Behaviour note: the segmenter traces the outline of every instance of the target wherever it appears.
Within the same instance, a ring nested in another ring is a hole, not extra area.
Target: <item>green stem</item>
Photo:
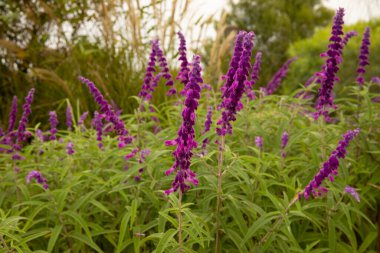
[[[225,137],[223,136],[222,135],[221,140],[219,153],[218,162],[218,167],[217,180],[218,178],[217,187],[217,198],[216,215],[217,219],[216,224],[216,230],[215,249],[215,253],[220,253],[221,251],[221,237],[222,235],[220,227],[221,226],[220,221],[220,215],[222,204],[222,178],[223,170],[222,172],[224,157],[225,141]]]
[[[183,191],[179,190],[178,207],[179,208],[178,215],[178,246],[179,244],[178,251],[179,253],[182,252],[183,243],[182,232],[182,192]]]

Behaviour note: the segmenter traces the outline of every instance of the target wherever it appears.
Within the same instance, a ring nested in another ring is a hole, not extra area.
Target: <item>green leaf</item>
[[[100,249],[98,245],[93,242],[93,240],[85,235],[79,233],[79,232],[74,231],[68,235],[71,237],[82,242],[86,244],[95,250],[99,253],[103,253],[104,252]]]
[[[61,224],[58,225],[57,224],[51,232],[51,236],[50,239],[48,243],[48,247],[47,250],[49,253],[53,251],[54,247],[59,236],[63,227],[63,225]]]
[[[177,232],[177,230],[173,229],[168,229],[170,230],[166,231],[160,240],[156,248],[155,253],[162,253],[168,250],[168,244],[172,241],[174,242],[173,238],[174,236]]]

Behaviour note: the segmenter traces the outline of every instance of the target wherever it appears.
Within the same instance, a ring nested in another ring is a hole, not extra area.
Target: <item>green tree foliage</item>
[[[127,112],[131,112],[136,105],[135,101],[127,98],[138,93],[142,82],[149,51],[149,40],[159,38],[166,54],[174,55],[175,30],[179,30],[173,20],[174,15],[182,15],[186,13],[187,7],[176,3],[171,4],[167,1],[152,1],[143,6],[140,1],[68,0],[18,1],[6,0],[0,2],[0,92],[1,96],[0,101],[0,121],[5,123],[10,106],[10,100],[13,95],[17,95],[21,101],[29,87],[35,87],[39,93],[34,102],[38,109],[49,111],[69,98],[72,104],[76,105],[80,96],[80,111],[95,109],[94,104],[85,87],[79,83],[77,79],[78,75],[84,75],[98,83],[101,89],[108,99],[113,98],[116,104]],[[46,120],[46,115],[34,113],[32,121]],[[163,12],[164,6],[170,6],[175,10],[182,10],[168,14]],[[154,100],[164,100],[161,92]],[[58,114],[65,113],[63,108]]]
[[[264,86],[281,65],[286,61],[287,57],[286,51],[291,44],[298,40],[312,36],[316,27],[324,26],[331,22],[333,12],[322,5],[320,0],[296,0],[292,1],[276,0],[241,0],[236,3],[230,2],[232,9],[228,23],[236,27],[236,29],[250,30],[255,32],[256,36],[256,49],[263,52],[263,66],[267,66],[263,70],[261,74],[259,83]]]
[[[340,80],[335,86],[334,91],[338,93],[347,92],[346,86],[351,83],[354,82],[357,76],[356,71],[358,66],[360,49],[363,34],[365,27],[369,26],[371,30],[370,42],[371,40],[369,60],[370,65],[366,67],[366,73],[365,75],[366,81],[370,81],[371,78],[375,76],[380,76],[379,61],[378,56],[380,53],[380,20],[374,20],[367,23],[363,22],[353,25],[345,27],[344,31],[346,32],[354,30],[358,33],[358,36],[351,38],[343,50],[343,61],[340,66],[340,69],[338,73]],[[318,30],[313,37],[293,43],[289,49],[289,54],[299,56],[298,60],[294,63],[286,79],[287,80],[283,92],[287,93],[301,87],[315,72],[320,71],[321,67],[324,63],[324,59],[319,57],[321,53],[326,51],[331,33],[331,27],[325,27],[325,28]],[[373,89],[377,90],[375,85]]]

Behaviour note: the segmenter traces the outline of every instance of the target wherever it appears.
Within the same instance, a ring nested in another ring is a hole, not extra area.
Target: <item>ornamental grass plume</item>
[[[336,13],[334,20],[334,23],[332,27],[332,35],[329,40],[330,42],[327,53],[322,54],[327,56],[323,70],[317,74],[321,80],[321,86],[318,92],[319,94],[316,103],[316,112],[313,118],[318,119],[322,114],[327,122],[330,120],[328,113],[328,108],[337,108],[333,101],[332,91],[334,86],[335,81],[339,79],[337,77],[337,73],[339,70],[339,65],[342,60],[342,55],[343,43],[342,45],[343,27],[344,22],[343,20],[344,12],[344,8],[339,8]]]
[[[219,107],[222,108],[222,116],[216,124],[221,126],[216,129],[219,136],[224,136],[227,134],[232,134],[232,130],[231,121],[236,121],[236,113],[244,107],[240,101],[245,89],[245,83],[248,77],[251,66],[250,62],[253,45],[253,40],[256,35],[252,32],[247,33],[245,32],[239,32],[236,39],[234,55],[230,63],[230,67],[225,78],[224,76],[225,83],[222,89],[223,94],[222,95],[223,100]]]
[[[73,126],[73,118],[72,109],[70,105],[71,104],[68,104],[66,110],[66,124],[68,128],[69,131],[71,131]]]
[[[293,57],[285,62],[280,68],[274,75],[267,85],[266,88],[264,88],[265,95],[270,95],[274,93],[278,88],[280,86],[281,82],[283,79],[287,74],[289,70],[290,65],[297,59],[297,57]]]
[[[113,108],[103,96],[99,90],[97,88],[94,83],[87,79],[83,77],[79,77],[79,80],[83,83],[87,85],[89,89],[91,94],[100,107],[101,111],[104,115],[104,119],[107,121],[112,123],[118,137],[119,142],[118,147],[122,148],[126,145],[132,142],[132,138],[133,137],[129,136],[129,133],[125,127],[124,123],[117,115]]]
[[[357,70],[358,76],[356,80],[359,86],[363,86],[365,81],[364,77],[365,71],[366,73],[365,68],[368,64],[369,66],[369,56],[370,36],[370,28],[368,27],[367,26],[363,34],[363,37],[360,49],[359,64],[359,66]]]
[[[41,173],[39,171],[35,170],[29,172],[26,178],[26,182],[29,184],[33,178],[37,180],[35,181],[39,184],[43,185],[44,190],[45,189],[48,189],[47,179],[43,177]]]
[[[175,178],[170,189],[165,190],[165,194],[169,194],[175,192],[179,189],[182,193],[190,188],[189,184],[198,185],[198,181],[196,178],[196,174],[190,169],[192,153],[192,149],[197,147],[197,143],[195,140],[194,126],[196,117],[195,112],[198,107],[198,101],[200,97],[200,90],[201,92],[200,84],[204,82],[201,76],[200,56],[195,55],[191,64],[191,70],[189,74],[189,81],[186,86],[186,98],[184,102],[185,107],[182,112],[182,123],[178,133],[178,137],[174,140],[165,141],[165,145],[170,146],[178,145],[173,154],[175,161],[172,167],[164,173],[167,175],[172,174],[176,169],[177,171]]]
[[[14,96],[12,101],[11,110],[9,116],[8,124],[8,128],[6,133],[8,133],[12,132],[15,126],[15,125],[17,118],[17,111],[18,101],[17,96]]]
[[[337,148],[333,151],[328,160],[324,163],[322,167],[312,180],[309,183],[305,188],[303,192],[299,195],[300,198],[302,194],[307,200],[311,194],[314,196],[320,196],[322,191],[326,193],[327,189],[321,186],[323,180],[328,177],[332,182],[334,179],[334,175],[337,175],[338,171],[337,170],[339,166],[339,159],[345,158],[346,152],[347,147],[353,138],[359,134],[360,130],[361,129],[349,130],[343,137],[343,140],[340,140]]]
[[[58,121],[56,112],[54,111],[50,111],[49,114],[49,121],[51,126],[50,133],[51,134],[49,139],[51,140],[55,140],[58,138],[56,137],[57,131]]]
[[[247,97],[251,100],[255,99],[255,95],[252,89],[254,85],[255,85],[259,78],[259,74],[261,66],[261,62],[262,54],[261,52],[257,52],[255,58],[255,62],[252,68],[251,79],[251,80],[245,82],[245,90]]]

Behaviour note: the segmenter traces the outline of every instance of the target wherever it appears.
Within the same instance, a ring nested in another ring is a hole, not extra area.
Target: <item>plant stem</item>
[[[183,239],[182,238],[182,192],[183,191],[179,190],[178,209],[179,207],[178,218],[178,242],[179,246],[178,251],[179,253],[182,252]]]
[[[221,240],[220,219],[220,215],[222,204],[222,171],[224,158],[225,140],[225,136],[222,136],[220,145],[218,161],[218,171],[217,176],[218,180],[217,185],[217,197],[216,216],[217,220],[216,221],[216,232],[215,249],[215,253],[220,253],[221,251]]]
[[[269,238],[273,233],[282,223],[291,206],[297,202],[298,200],[298,194],[296,194],[296,195],[288,205],[281,216],[278,219],[274,224],[272,227],[264,236],[260,241],[259,244],[261,245],[269,239]]]

